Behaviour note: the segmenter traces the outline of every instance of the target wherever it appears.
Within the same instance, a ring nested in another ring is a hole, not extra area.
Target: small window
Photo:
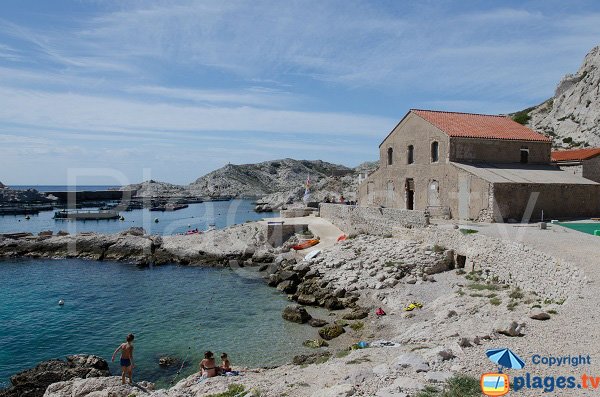
[[[392,165],[393,163],[393,148],[388,148],[387,153],[387,163],[388,165]]]
[[[413,145],[409,145],[407,149],[407,163],[409,164],[413,164],[414,162],[414,149]]]
[[[529,149],[525,148],[522,148],[520,152],[520,163],[525,164],[529,163],[528,162]]]
[[[435,141],[431,143],[431,162],[433,163],[438,162],[439,158],[439,143],[436,141]]]

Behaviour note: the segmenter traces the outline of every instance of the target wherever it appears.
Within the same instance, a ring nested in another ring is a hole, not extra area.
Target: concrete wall
[[[582,175],[583,177],[600,183],[600,156],[597,156],[588,160],[584,160],[582,165],[583,170]]]
[[[529,163],[548,164],[551,159],[551,142],[543,142],[513,141],[506,140],[490,139],[460,138],[452,137],[450,140],[450,151],[449,155],[450,161],[463,162],[520,163],[521,148],[529,149]]]
[[[540,220],[542,209],[544,213],[544,219],[563,219],[583,217],[600,217],[600,185],[528,184],[504,183],[493,185],[493,191],[495,206],[495,215],[506,220],[510,219],[521,220],[525,211],[530,198],[535,198],[534,194],[538,194],[532,214],[532,220]]]
[[[320,204],[320,216],[328,220],[345,232],[351,235],[363,233],[377,235],[390,235],[394,227],[424,227],[428,225],[428,219],[423,211],[411,211],[399,209],[351,206],[339,204]]]
[[[561,164],[563,165],[559,165],[559,168],[564,171],[568,172],[574,175],[583,176],[583,168],[582,164],[567,165]]]
[[[275,247],[279,247],[292,236],[297,233],[302,233],[308,230],[308,224],[295,224],[273,223],[267,223],[266,227],[266,231],[267,241],[271,246]]]

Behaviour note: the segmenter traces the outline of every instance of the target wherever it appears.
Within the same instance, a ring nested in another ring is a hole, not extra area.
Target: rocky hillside
[[[555,147],[567,148],[572,147],[600,146],[600,45],[588,52],[580,69],[574,74],[569,74],[562,78],[557,87],[553,97],[539,105],[513,114],[513,119],[553,138],[553,143]]]
[[[224,196],[236,196],[259,197],[272,193],[285,191],[302,187],[306,179],[310,174],[311,182],[318,182],[326,178],[339,177],[353,173],[353,170],[344,166],[333,164],[319,160],[313,161],[304,160],[282,159],[253,164],[234,165],[229,164],[198,179],[188,186],[191,192],[207,195]]]
[[[141,183],[128,185],[121,188],[121,190],[133,190],[137,191],[137,196],[142,197],[172,197],[185,196],[189,195],[189,191],[184,186],[172,184],[171,183],[149,180]]]

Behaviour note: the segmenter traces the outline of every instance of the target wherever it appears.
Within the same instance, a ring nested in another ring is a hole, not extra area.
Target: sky
[[[562,75],[576,72],[587,52],[600,43],[600,3],[596,1],[355,1],[351,0],[303,1],[89,1],[3,0],[0,4],[0,181],[6,184],[126,184],[152,179],[184,184],[228,163],[241,164],[281,158],[318,159],[351,166],[378,159],[378,144],[410,108],[419,108],[496,114],[516,111],[539,103],[550,97]]]

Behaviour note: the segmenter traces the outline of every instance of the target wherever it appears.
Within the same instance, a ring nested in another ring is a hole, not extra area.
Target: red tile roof
[[[596,156],[600,155],[600,148],[588,148],[586,149],[566,150],[556,151],[552,151],[551,156],[552,161],[571,161],[584,160],[592,158]]]
[[[539,141],[551,142],[551,139],[528,128],[514,121],[510,118],[506,116],[438,111],[414,109],[409,110],[438,128],[451,137],[461,137],[491,139],[512,140]]]

